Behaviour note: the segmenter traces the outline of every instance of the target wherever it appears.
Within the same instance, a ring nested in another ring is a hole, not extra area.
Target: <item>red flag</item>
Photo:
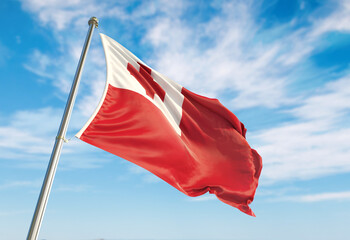
[[[245,138],[246,129],[236,116],[227,109],[217,100],[198,95],[188,90],[147,66],[140,60],[117,42],[102,33],[101,37],[105,52],[107,65],[107,80],[104,94],[95,112],[76,136],[82,140],[104,150],[121,157],[146,169],[187,195],[194,197],[209,192],[216,195],[218,199],[250,215],[255,216],[249,206],[253,200],[262,166],[261,158],[255,150],[251,149]]]

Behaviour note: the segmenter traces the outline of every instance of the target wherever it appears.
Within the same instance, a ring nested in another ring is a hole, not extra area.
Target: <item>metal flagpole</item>
[[[98,20],[96,17],[92,17],[88,22],[89,26],[88,34],[87,34],[81,55],[77,68],[74,79],[68,99],[66,105],[54,146],[46,173],[33,217],[30,228],[28,233],[27,240],[37,240],[38,235],[47,203],[50,192],[57,167],[63,143],[66,139],[65,138],[70,118],[74,104],[79,84],[81,75],[81,73],[90,44],[92,35],[95,27],[98,28]]]

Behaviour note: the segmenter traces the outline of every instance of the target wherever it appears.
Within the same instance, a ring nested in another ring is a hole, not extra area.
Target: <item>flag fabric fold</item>
[[[197,95],[149,67],[116,41],[105,35],[101,34],[107,65],[107,79],[104,94],[97,108],[89,120],[76,136],[83,141],[130,161],[151,172],[185,194],[194,197],[208,192],[216,195],[218,199],[250,215],[255,216],[249,206],[254,197],[262,167],[262,160],[258,153],[250,147],[245,138],[246,129],[236,116],[221,104],[218,100]]]

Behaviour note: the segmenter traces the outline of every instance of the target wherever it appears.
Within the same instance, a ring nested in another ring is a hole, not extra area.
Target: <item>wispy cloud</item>
[[[178,12],[177,15],[167,15],[156,18],[153,22],[148,24],[146,40],[152,44],[155,53],[150,60],[157,69],[167,74],[185,86],[197,92],[216,97],[230,94],[231,107],[237,109],[259,106],[273,108],[295,104],[300,96],[295,96],[295,93],[288,91],[289,86],[293,81],[290,76],[300,65],[308,62],[308,57],[316,50],[322,46],[321,38],[326,32],[347,30],[344,28],[328,27],[321,31],[317,30],[323,25],[329,25],[328,21],[333,21],[335,14],[321,18],[312,18],[306,27],[295,28],[295,18],[291,22],[268,29],[263,29],[263,25],[258,23],[256,19],[258,13],[254,6],[254,1],[235,1],[218,4],[214,7],[221,13],[205,22],[191,24],[182,16],[183,12]],[[339,8],[344,8],[340,3]],[[168,29],[173,29],[169,33]]]
[[[27,215],[33,211],[31,210],[11,210],[9,211],[0,211],[0,216],[5,217],[10,217],[10,216],[12,217],[18,215]]]
[[[12,182],[7,182],[0,184],[0,190],[4,190],[16,188],[29,187],[31,187],[36,188],[40,186],[41,182],[39,181],[10,181]]]
[[[314,20],[315,22],[315,26],[313,30],[310,34],[312,36],[319,36],[325,33],[333,31],[344,32],[350,32],[350,27],[348,23],[350,20],[350,5],[349,1],[345,0],[341,0],[337,1],[331,1],[332,6],[326,6],[328,7],[337,8],[326,18],[322,19],[318,21]]]
[[[91,12],[93,7],[99,12],[98,10],[102,4],[98,4],[94,1],[89,0],[87,1],[80,0],[66,1],[53,0],[51,1],[45,1],[32,0],[28,1],[22,1],[22,7],[23,9],[36,14],[40,21],[37,21],[44,25],[48,25],[58,30],[62,30],[73,24],[78,17],[84,16]],[[83,8],[80,6],[84,6]]]
[[[17,166],[41,168],[47,165],[57,132],[59,126],[61,115],[64,109],[46,108],[27,111],[20,111],[16,112],[12,115],[8,116],[3,126],[0,126],[0,144],[1,158],[15,161]],[[110,160],[106,157],[103,161],[97,156],[90,153],[96,149],[90,148],[85,144],[74,139],[64,146],[63,153],[65,157],[61,162],[61,167],[66,168],[95,168]],[[72,129],[76,129],[83,124],[79,121],[73,120],[70,125]],[[76,113],[78,119],[84,118],[77,113]],[[75,133],[68,133],[68,138]]]
[[[92,189],[92,186],[88,185],[60,185],[55,188],[55,191],[62,192],[84,192],[88,191]]]
[[[274,181],[290,179],[309,179],[320,176],[342,172],[346,172],[350,171],[350,162],[347,160],[350,155],[350,129],[346,122],[342,117],[350,113],[350,76],[345,78],[329,83],[324,87],[319,89],[319,94],[311,96],[305,99],[300,106],[289,111],[297,120],[291,123],[287,123],[281,126],[262,131],[252,137],[260,143],[259,151],[264,158],[264,169],[263,174],[267,181]]]
[[[34,111],[19,111],[8,118],[9,124],[0,127],[0,148],[5,149],[11,149],[16,152],[34,154],[46,154],[50,152],[50,147],[52,143],[48,141],[47,137],[54,137],[55,131],[55,126],[58,126],[59,122],[59,117],[56,109],[49,108],[45,108]],[[2,157],[7,158],[3,154]]]
[[[0,65],[1,65],[5,64],[7,60],[8,60],[11,55],[11,51],[3,44],[0,41],[0,50],[1,54],[0,59]]]
[[[134,165],[130,165],[129,170],[130,173],[135,174],[142,176],[142,181],[145,183],[157,183],[161,181],[161,179],[157,177],[148,171],[138,166],[133,164]]]
[[[30,57],[29,58],[29,62],[25,64],[24,63],[24,68],[37,75],[44,78],[48,78],[52,79],[53,77],[53,75],[49,73],[48,69],[47,69],[54,61],[46,55],[42,53],[38,50],[34,50],[34,51]]]
[[[332,1],[331,11],[315,12],[310,14],[308,19],[296,19],[267,29],[256,19],[259,14],[255,1],[241,1],[215,2],[210,5],[218,14],[202,21],[193,22],[184,14],[192,4],[184,1],[162,1],[142,4],[131,11],[127,10],[128,3],[109,3],[97,4],[93,0],[84,2],[84,11],[78,6],[83,2],[76,0],[68,3],[57,1],[32,1],[23,2],[23,8],[41,19],[43,25],[52,27],[59,45],[60,56],[56,57],[56,63],[49,63],[56,69],[47,73],[48,65],[46,58],[54,58],[49,54],[34,51],[38,56],[38,62],[29,62],[24,66],[41,77],[54,74],[57,79],[52,83],[62,92],[67,93],[83,43],[77,43],[76,38],[83,39],[86,28],[86,20],[93,14],[102,14],[106,18],[118,18],[123,21],[132,21],[134,25],[144,30],[145,36],[141,43],[150,45],[152,52],[147,59],[153,67],[194,91],[214,97],[218,96],[229,104],[231,109],[250,109],[257,107],[274,109],[276,115],[280,112],[289,114],[295,120],[279,123],[276,127],[249,134],[263,157],[264,163],[263,178],[271,184],[279,180],[298,179],[308,179],[335,173],[350,171],[350,165],[346,158],[349,154],[350,130],[346,124],[349,114],[349,77],[335,79],[314,91],[298,92],[291,86],[303,76],[318,71],[310,62],[310,58],[314,52],[324,48],[322,38],[331,32],[350,32],[346,23],[350,14],[350,7],[348,1]],[[101,48],[93,47],[90,52],[95,55],[86,71],[82,86],[83,94],[77,104],[78,116],[73,122],[77,127],[79,121],[93,111],[101,95],[104,83],[104,59]],[[37,145],[33,149],[45,145],[30,131],[19,131],[20,127],[14,124],[3,127],[3,140],[6,132],[13,135],[24,134],[23,139],[28,139]],[[65,34],[68,22],[74,22],[75,35]],[[15,148],[26,143],[11,141]],[[32,67],[36,65],[41,66],[36,73]],[[300,20],[306,23],[299,26]],[[323,73],[330,73],[326,68]],[[6,146],[11,148],[10,141]]]
[[[256,13],[251,6],[252,2],[239,2],[227,3],[217,7],[221,13],[204,24],[198,24],[193,28],[180,13],[176,16],[164,16],[156,20],[145,37],[153,45],[155,54],[151,60],[157,69],[170,75],[185,86],[198,92],[213,96],[227,96],[233,109],[248,108],[256,106],[280,109],[275,112],[289,113],[295,120],[281,123],[276,127],[251,134],[256,142],[257,148],[263,157],[264,163],[263,176],[266,184],[280,180],[295,179],[308,179],[337,173],[350,171],[350,163],[346,160],[350,154],[350,130],[345,123],[350,110],[349,77],[337,79],[306,95],[302,92],[289,91],[290,84],[297,80],[293,71],[308,63],[310,56],[323,47],[322,37],[333,31],[348,31],[346,25],[329,24],[338,21],[338,12],[344,15],[349,11],[348,4],[342,0],[334,4],[333,13],[321,16],[316,14],[310,16],[309,24],[299,28],[295,26],[296,19],[275,28],[262,30],[255,20]],[[309,74],[305,71],[317,71],[311,65],[309,69],[304,69],[296,75]],[[202,48],[203,39],[209,39],[208,47]]]
[[[233,108],[243,108],[257,106],[275,107],[287,102],[286,81],[285,75],[288,69],[282,68],[278,58],[283,50],[280,43],[253,43],[260,27],[255,23],[254,14],[251,1],[245,2],[237,1],[216,6],[220,14],[206,22],[191,26],[185,19],[181,20],[181,13],[176,16],[165,16],[155,20],[148,30],[146,38],[153,45],[155,53],[151,60],[157,69],[173,78],[191,90],[215,97],[219,95],[234,93],[230,96]],[[206,42],[206,48],[202,47]],[[171,33],[167,29],[172,29]]]
[[[197,202],[208,201],[215,200],[218,198],[215,195],[211,194],[206,194],[201,196],[188,198],[188,201]]]
[[[296,102],[287,89],[291,81],[288,76],[298,64],[305,62],[310,54],[319,46],[318,41],[325,33],[333,31],[348,31],[347,25],[339,23],[347,22],[341,16],[346,16],[349,11],[349,5],[344,1],[336,2],[337,8],[328,16],[322,18],[310,16],[309,27],[294,28],[295,19],[281,26],[270,29],[262,29],[262,25],[257,22],[255,18],[259,14],[255,8],[257,1],[239,1],[215,3],[211,6],[222,13],[205,22],[201,22],[191,25],[183,15],[189,3],[177,0],[175,4],[168,1],[158,1],[147,4],[142,4],[131,12],[126,11],[128,4],[102,3],[97,4],[94,0],[84,1],[84,11],[79,7],[83,1],[77,0],[66,3],[55,1],[40,2],[32,0],[23,2],[23,8],[39,16],[43,23],[51,25],[57,30],[65,30],[68,22],[77,22],[86,21],[93,9],[95,13],[103,13],[104,18],[117,18],[131,20],[136,25],[142,24],[146,32],[145,40],[152,44],[154,52],[150,60],[157,69],[169,75],[179,82],[191,89],[212,96],[235,93],[231,100],[232,108],[245,108],[259,106],[273,108]],[[66,53],[78,53],[71,56],[65,56],[59,61],[61,68],[73,71],[71,63],[63,64],[68,59],[75,59],[79,56],[81,45],[70,45],[58,34],[62,46]],[[56,80],[57,86],[67,92],[70,80],[60,74]],[[30,65],[26,65],[27,69],[34,71]],[[85,31],[79,30],[80,36]],[[209,46],[202,47],[207,42]],[[215,78],[215,85],[211,84]],[[280,33],[277,39],[276,32]]]
[[[313,203],[311,202],[331,201],[349,201],[350,199],[350,191],[345,191],[341,192],[330,192],[315,194],[302,195],[294,196],[287,196],[274,199],[272,200],[275,201],[281,201],[300,202],[306,202]]]

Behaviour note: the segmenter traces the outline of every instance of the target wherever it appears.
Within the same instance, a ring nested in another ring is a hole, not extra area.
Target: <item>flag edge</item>
[[[104,51],[106,66],[106,81],[104,91],[99,102],[99,103],[96,108],[92,115],[90,117],[80,130],[75,134],[75,137],[80,139],[80,138],[83,133],[91,123],[99,111],[106,97],[107,92],[109,84],[108,72],[109,72],[108,68],[107,55],[108,54],[106,50],[104,39],[105,35],[101,33],[100,32],[100,36],[102,44]]]

